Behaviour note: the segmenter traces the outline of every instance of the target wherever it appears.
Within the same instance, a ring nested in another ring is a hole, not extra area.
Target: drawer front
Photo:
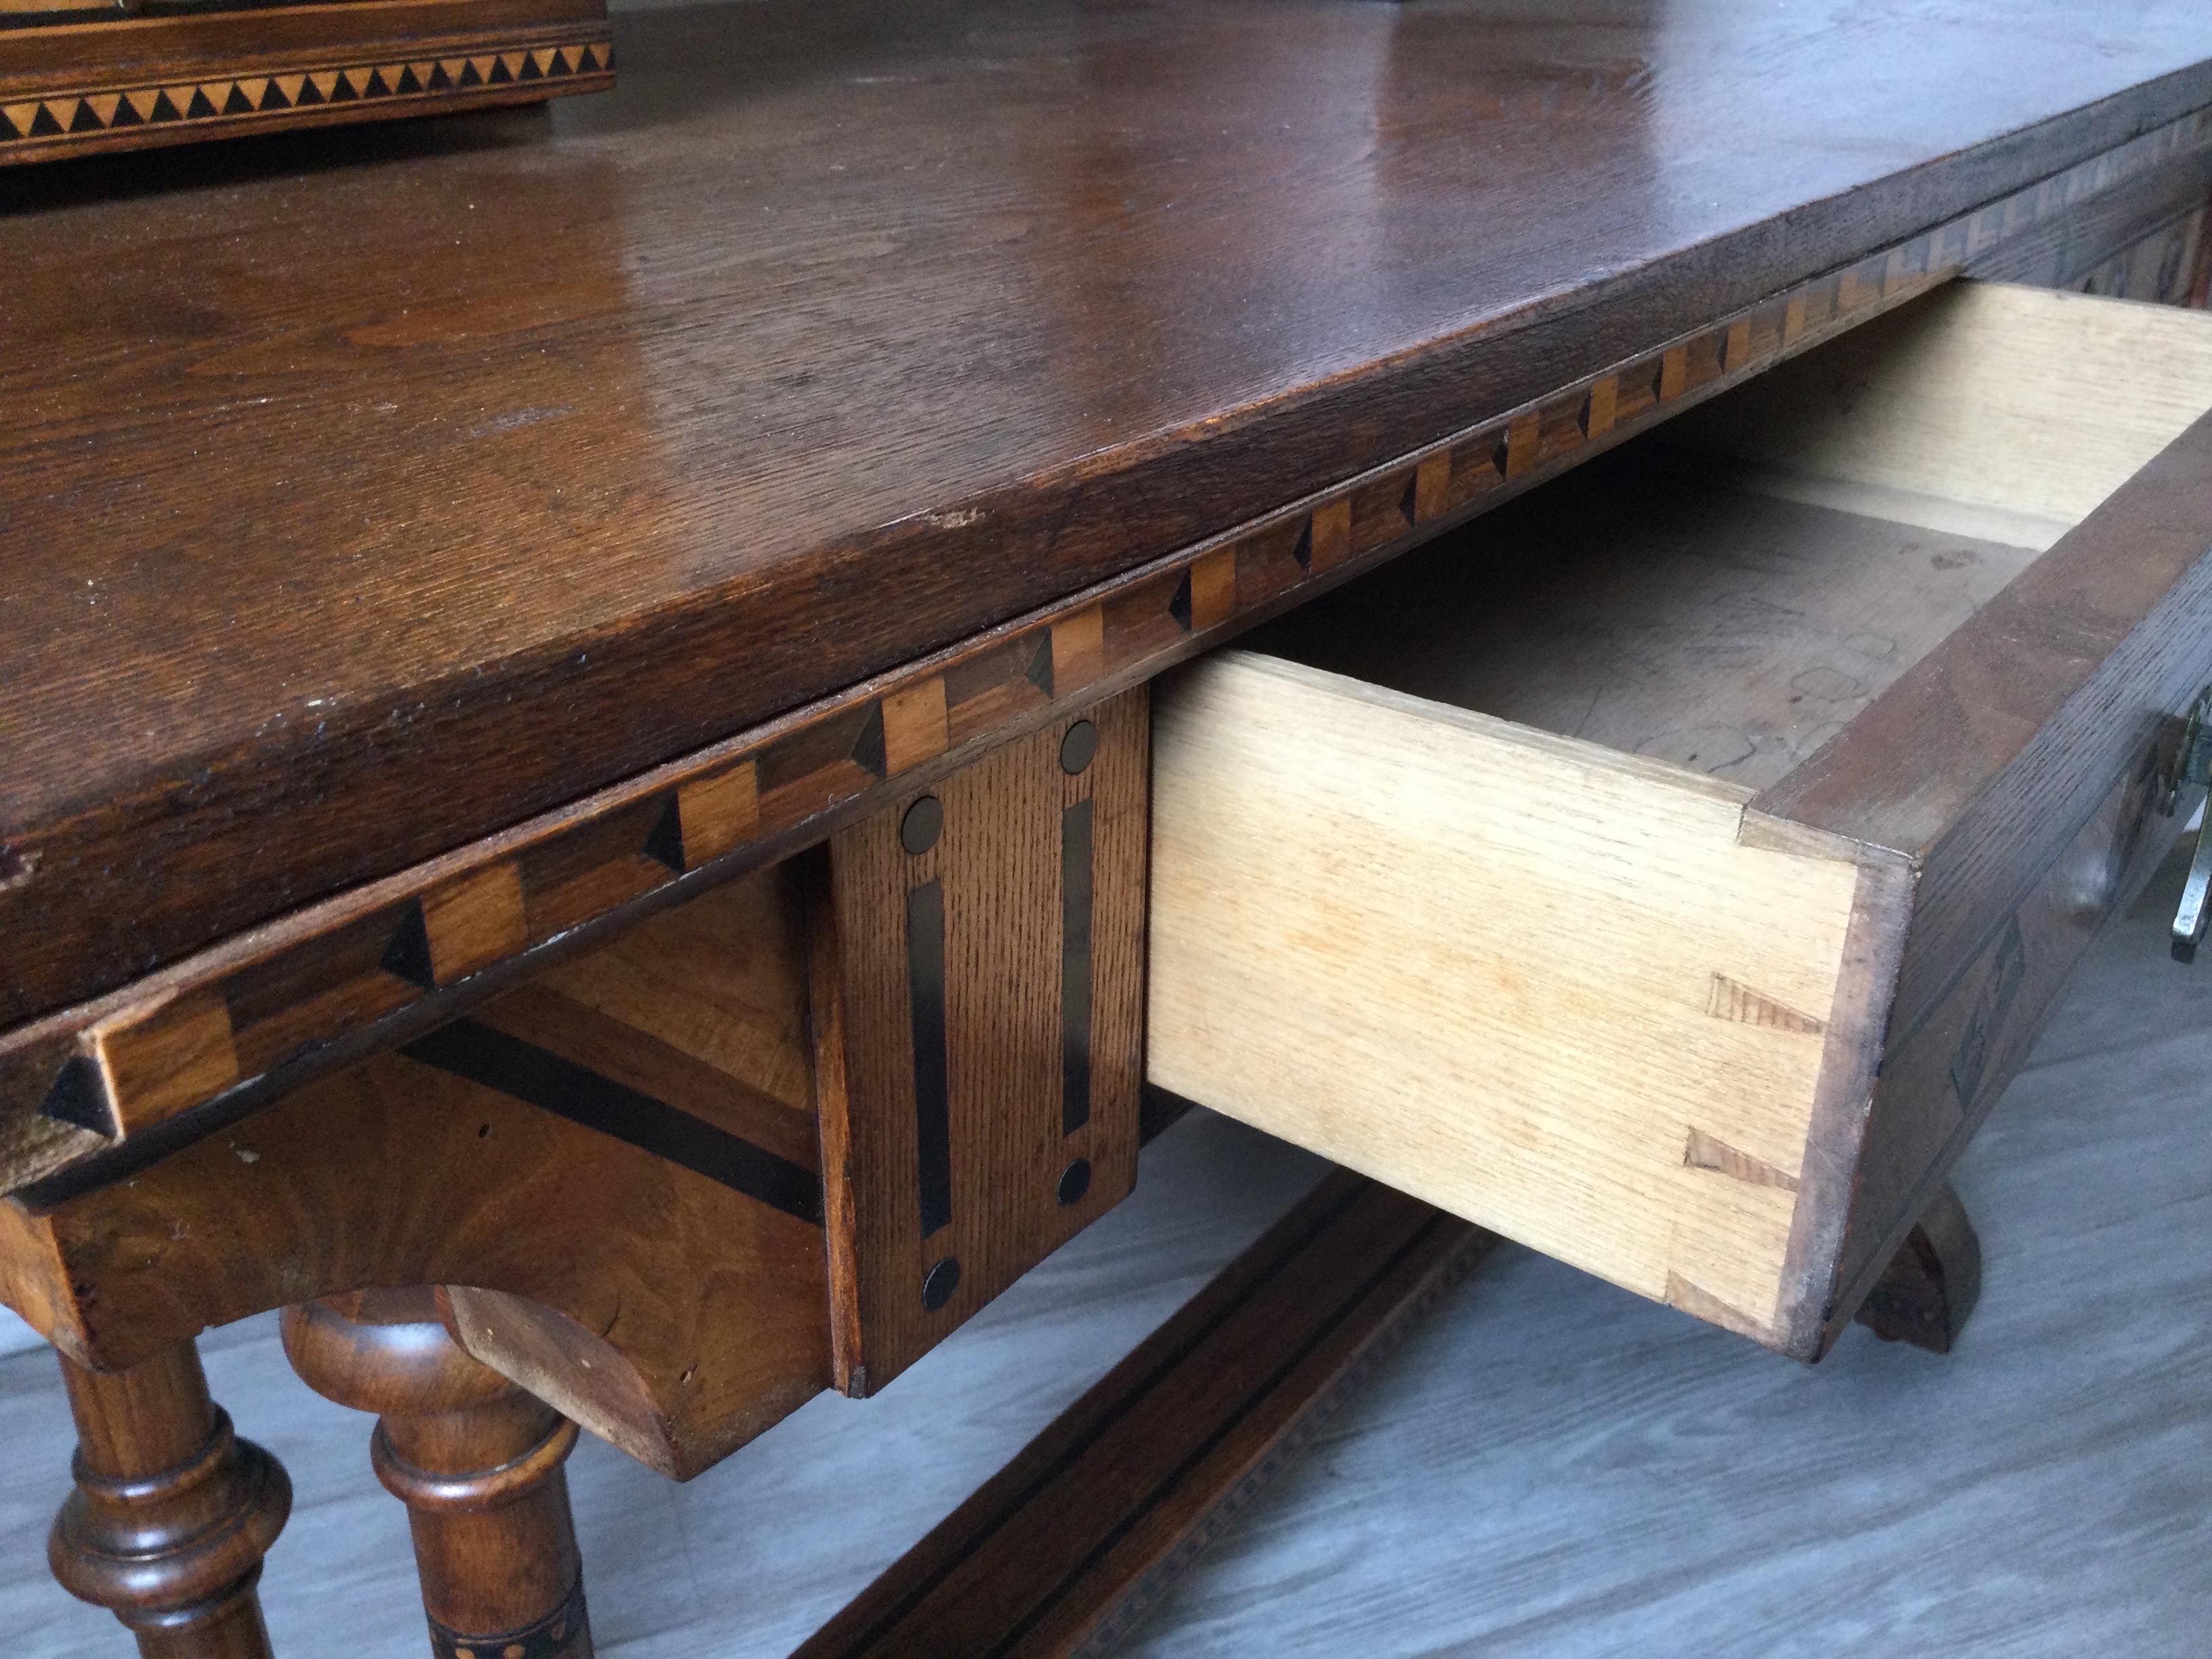
[[[1577,567],[1573,515],[1628,540],[1665,514],[1639,498],[1476,526],[1378,599],[1288,629],[1279,645],[1304,660],[1224,653],[1164,684],[1157,695],[1149,1066],[1152,1079],[1635,1290],[1808,1359],[1824,1351],[2006,1083],[2094,931],[2179,830],[2153,806],[2160,733],[2212,672],[2212,339],[2202,318],[2161,311],[2172,385],[2139,369],[2136,307],[2005,290],[1945,296],[1925,314],[1715,410],[1694,477],[1747,462],[1801,519],[1715,508],[1711,527]],[[1941,611],[1946,569],[1980,558],[1996,573],[1925,642],[1911,629]],[[1947,353],[2003,343],[2024,371],[1963,386]],[[2060,451],[2099,392],[2137,409],[2066,461]],[[1835,661],[1905,641],[1868,696],[1843,697]],[[1940,431],[1874,442],[1887,398],[1925,410]],[[1467,574],[1534,550],[1533,574],[1484,589]],[[1710,591],[1654,594],[1662,554]],[[2006,494],[2040,442],[2055,456],[2023,499]],[[1559,614],[1609,605],[1603,626],[1578,634]],[[1826,697],[1842,714],[1832,731],[1803,710]],[[1597,474],[1556,488],[1609,489]]]

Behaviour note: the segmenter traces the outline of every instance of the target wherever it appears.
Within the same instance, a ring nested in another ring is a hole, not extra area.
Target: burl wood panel
[[[1897,250],[1899,276],[1971,263],[1970,214],[2061,214],[2130,167],[2166,166],[2203,136],[2172,128],[2212,100],[2212,21],[2191,0],[2087,15],[2058,0],[1975,17],[1923,0],[1872,32],[1848,15],[1613,3],[1526,8],[1175,3],[1109,15],[1070,1],[837,4],[665,10],[625,19],[621,89],[447,134],[362,133],[357,166],[287,140],[167,167],[161,191],[112,191],[112,170],[33,168],[9,222],[9,423],[0,456],[0,720],[12,734],[0,919],[15,944],[0,1012],[13,1024],[100,994],[261,922],[505,830],[830,696],[854,715],[862,682],[1267,518],[1286,524],[1427,454],[1571,393],[1548,439],[1566,446],[1586,390],[1680,343],[1675,378],[1644,374],[1669,400],[1760,331],[1753,307]],[[1362,499],[1358,522],[1387,529],[1404,482]],[[1312,544],[1324,564],[1340,519],[1322,515]]]
[[[842,833],[830,843],[826,895],[817,923],[816,1034],[839,1384],[854,1396],[875,1390],[1131,1189],[1136,1175],[1141,1074],[1149,704],[1142,690],[1123,694],[991,755],[915,798]]]
[[[1379,1185],[1340,1170],[1330,1176],[795,1653],[794,1659],[885,1659],[921,1654],[990,1654],[1012,1659],[1103,1653],[1254,1492],[1290,1459],[1403,1333],[1483,1258],[1492,1237]]]
[[[0,5],[0,166],[259,133],[534,101],[612,85],[613,46],[602,0],[347,0],[347,4],[212,7],[178,14],[31,22],[18,7]]]
[[[2199,115],[2158,130],[1908,241],[1777,295],[1601,374],[1054,607],[453,854],[359,890],[0,1039],[0,1185],[14,1188],[125,1142],[121,1153],[76,1173],[106,1179],[314,1075],[416,1034],[543,964],[730,874],[800,845],[947,772],[988,744],[1037,726],[1111,687],[1133,682],[1370,566],[1967,269],[2000,261],[2077,221],[2099,237],[2133,234],[2143,217],[2139,187],[2206,165],[2212,117]]]
[[[43,1214],[11,1203],[0,1211],[0,1286],[7,1301],[81,1363],[120,1368],[206,1326],[355,1287],[447,1284],[458,1326],[481,1355],[638,1459],[680,1479],[697,1472],[828,1384],[830,1374],[824,1237],[808,1045],[806,954],[794,872],[779,869],[728,886],[413,1043],[295,1094],[270,1113],[167,1157],[136,1179],[80,1195]]]

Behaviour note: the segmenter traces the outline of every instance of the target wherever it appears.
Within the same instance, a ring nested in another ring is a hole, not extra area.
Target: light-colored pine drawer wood
[[[1807,1358],[1824,1351],[1995,1099],[2094,928],[2180,824],[2157,810],[2159,744],[2212,665],[2212,316],[2033,290],[1960,283],[1729,395],[1653,441],[1620,452],[1164,682],[1156,695],[1148,1069],[1152,1080],[1635,1290]]]

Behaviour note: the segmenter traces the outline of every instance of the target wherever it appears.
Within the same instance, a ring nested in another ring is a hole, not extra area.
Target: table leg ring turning
[[[263,1558],[289,1517],[292,1489],[283,1467],[262,1448],[236,1437],[227,1413],[210,1401],[197,1352],[188,1341],[125,1371],[97,1374],[64,1358],[61,1364],[80,1438],[72,1465],[76,1487],[57,1518],[49,1542],[50,1566],[63,1586],[82,1599],[109,1608],[133,1632],[144,1659],[268,1659],[270,1650],[256,1592]]]
[[[284,1316],[285,1347],[299,1376],[325,1397],[380,1415],[370,1444],[379,1480],[408,1507],[433,1650],[442,1659],[590,1659],[593,1648],[562,1464],[577,1440],[576,1425],[462,1351],[438,1318],[432,1291],[369,1291],[293,1307]]]

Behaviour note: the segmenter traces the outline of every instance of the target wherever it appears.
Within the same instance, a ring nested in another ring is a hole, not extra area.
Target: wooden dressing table
[[[1972,1301],[1973,1236],[1943,1182],[2096,927],[2186,821],[2185,714],[2212,668],[2212,317],[2203,316],[2212,179],[2212,19],[2179,0],[2125,19],[1950,0],[1870,27],[1841,9],[1167,2],[1152,7],[723,5],[621,16],[617,88],[550,108],[20,169],[9,176],[0,518],[0,1294],[60,1350],[82,1443],[52,1565],[161,1656],[264,1652],[253,1586],[289,1502],[283,1473],[207,1398],[194,1335],[277,1306],[302,1377],[377,1417],[377,1472],[410,1507],[436,1652],[583,1655],[591,1636],[560,1466],[580,1425],[678,1480],[713,1465],[821,1389],[872,1394],[1133,1187],[1141,1140],[1194,1098],[1349,1166],[805,1651],[1057,1654],[1108,1639],[1131,1597],[1494,1230],[1808,1360],[1855,1316],[1938,1347]]]

